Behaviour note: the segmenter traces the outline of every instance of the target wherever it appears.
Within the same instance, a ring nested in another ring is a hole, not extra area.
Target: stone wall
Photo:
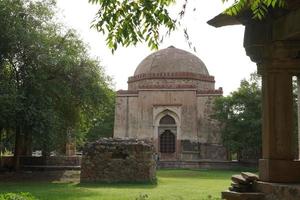
[[[256,186],[255,190],[259,192],[261,192],[265,194],[265,200],[299,200],[300,198],[300,184],[284,184],[276,183],[260,182],[260,181],[254,186]]]
[[[59,156],[41,157],[43,156],[38,157],[30,156],[24,156],[20,157],[20,162],[21,166],[31,165],[32,166],[42,165],[49,166],[80,166],[81,164],[81,156]]]
[[[116,182],[154,182],[156,179],[156,164],[154,158],[154,147],[152,143],[147,141],[131,139],[104,138],[95,142],[86,144],[83,150],[83,153],[81,169],[81,182],[109,182],[107,183]]]
[[[218,95],[212,96],[214,95],[199,95],[201,94],[197,95],[197,122],[198,140],[201,144],[202,143],[221,144],[221,136],[220,123],[216,120],[211,117],[214,113],[214,102]]]
[[[242,168],[250,168],[257,169],[259,164],[255,163],[246,162],[230,161],[218,161],[200,160],[198,161],[159,161],[157,167],[160,169],[176,169],[180,168],[185,169],[208,169],[227,170],[239,170]]]
[[[130,96],[126,97],[117,97],[116,102],[115,122],[114,131],[114,137],[123,138],[127,137],[131,138],[146,139],[157,139],[159,134],[155,133],[154,126],[156,115],[155,110],[159,110],[164,111],[161,109],[170,110],[177,114],[178,118],[180,118],[180,124],[176,124],[181,127],[177,134],[177,139],[184,139],[197,140],[197,110],[195,90],[170,90],[166,91],[154,90],[152,91],[139,91],[138,96],[134,97]]]
[[[220,144],[205,143],[193,142],[189,140],[182,140],[181,143],[181,148],[179,153],[181,153],[180,160],[185,161],[193,161],[191,160],[197,161],[204,160],[219,161],[223,161],[227,160],[227,152],[225,147]]]
[[[115,124],[114,131],[114,137],[121,138],[134,138],[152,140],[159,155],[161,160],[193,160],[197,161],[202,159],[213,160],[227,160],[227,154],[226,150],[221,144],[221,135],[219,122],[210,116],[214,113],[213,106],[214,100],[221,94],[202,94],[193,89],[189,90],[160,90],[155,89],[151,90],[141,90],[137,93],[120,95],[116,100]],[[166,129],[171,130],[170,127],[165,127],[159,124],[160,119],[166,114],[170,115],[176,122],[176,128],[172,131],[175,135],[177,140],[176,147],[176,153],[167,155],[163,155],[159,153],[159,136]],[[215,91],[222,93],[221,89]]]

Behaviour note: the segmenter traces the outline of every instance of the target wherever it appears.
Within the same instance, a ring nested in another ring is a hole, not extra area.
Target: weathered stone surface
[[[170,46],[169,48],[163,49],[155,52],[148,56],[140,63],[135,71],[134,76],[138,75],[152,73],[176,72],[193,73],[205,75],[209,75],[206,67],[204,63],[196,56],[186,51]]]
[[[232,182],[230,188],[229,186],[229,191],[233,192],[244,193],[251,193],[255,191],[254,189],[254,185],[257,180],[258,180],[258,176],[255,174],[247,172],[242,172],[241,175],[233,175],[231,178]]]
[[[156,180],[156,165],[153,154],[154,154],[154,148],[152,143],[147,141],[132,139],[104,138],[92,143],[88,143],[84,148],[83,153],[81,171],[81,182],[152,182]]]
[[[245,179],[247,180],[245,181],[251,182],[256,181],[260,180],[259,179],[258,175],[248,172],[241,172],[242,177]]]
[[[238,188],[246,189],[249,188],[249,184],[243,184],[232,182],[231,185],[231,187]]]
[[[255,189],[260,192],[265,193],[266,197],[265,196],[265,200],[299,200],[300,198],[300,184],[282,184],[276,183],[260,182],[260,181],[255,184]]]
[[[245,178],[242,177],[244,176],[238,175],[233,175],[231,178],[232,181],[239,184],[247,184],[248,183]]]
[[[300,161],[298,160],[282,160],[264,159],[260,159],[259,162],[259,176],[261,181],[271,182],[282,183],[299,183],[300,181]]]
[[[251,185],[246,185],[233,183],[231,187],[229,187],[229,191],[244,193],[248,192],[252,192],[252,188]]]
[[[262,193],[244,193],[228,191],[224,191],[223,193],[222,191],[222,199],[229,200],[264,200],[264,194]]]

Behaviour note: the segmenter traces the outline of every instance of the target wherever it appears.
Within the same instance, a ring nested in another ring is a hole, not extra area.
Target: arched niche
[[[172,110],[168,109],[166,109],[162,111],[157,114],[154,118],[154,126],[158,126],[160,125],[160,121],[163,117],[168,116],[172,117],[174,119],[177,126],[180,126],[180,118],[178,114]]]
[[[160,125],[176,125],[176,122],[174,118],[167,114],[161,118],[159,122]]]
[[[156,143],[157,151],[159,154],[161,160],[177,160],[178,147],[177,142],[180,131],[180,122],[178,114],[173,111],[169,109],[165,109],[159,113],[155,117],[155,123],[154,121],[155,128],[154,130],[155,138],[157,138]]]

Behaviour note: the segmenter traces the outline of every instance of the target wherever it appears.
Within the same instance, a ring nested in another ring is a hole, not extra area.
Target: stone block
[[[229,200],[264,200],[265,195],[262,193],[244,193],[228,191],[223,191],[222,194],[222,199]]]
[[[261,181],[277,183],[300,183],[300,161],[284,160],[283,160],[282,160],[261,159],[260,161],[259,159],[259,178]]]
[[[239,175],[233,175],[231,178],[232,181],[239,184],[247,184],[248,182],[247,181],[243,176]]]
[[[242,177],[248,181],[249,182],[251,182],[259,180],[259,177],[255,174],[248,172],[241,172]]]
[[[271,183],[259,181],[255,184],[255,190],[259,192],[265,193],[265,200],[299,200],[300,198],[300,184],[289,184],[275,183]]]

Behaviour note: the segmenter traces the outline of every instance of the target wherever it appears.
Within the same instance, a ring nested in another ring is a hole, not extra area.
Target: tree
[[[238,159],[245,160],[252,159],[256,159],[260,158],[261,152],[261,132],[262,128],[261,115],[261,88],[259,83],[260,79],[257,74],[251,74],[250,80],[242,80],[239,88],[226,97],[221,97],[215,100],[215,113],[214,117],[223,125],[221,130],[223,143],[226,148],[232,153],[238,153]]]
[[[99,112],[96,117],[92,120],[92,124],[90,126],[86,135],[87,135],[87,140],[89,141],[93,141],[98,139],[101,137],[112,137],[113,135],[114,120],[115,104],[115,99],[116,93],[112,91],[108,91],[108,93],[109,97],[107,101],[101,105],[101,109],[99,109]]]
[[[113,53],[117,49],[118,45],[126,46],[135,45],[139,42],[146,42],[151,49],[157,49],[160,42],[180,24],[180,19],[184,16],[188,0],[184,0],[183,6],[178,19],[173,19],[168,12],[168,7],[178,1],[174,0],[161,0],[157,1],[151,0],[140,0],[136,1],[132,0],[89,0],[90,3],[99,4],[100,7],[94,22],[93,25],[98,31],[106,35],[107,46],[112,49]],[[253,18],[258,19],[262,19],[266,14],[270,8],[285,8],[287,0],[234,0],[233,5],[224,11],[227,15],[236,15],[242,11],[248,9],[253,13]],[[167,30],[165,34],[162,34],[158,31],[162,29]],[[222,0],[222,2],[227,2],[230,0]],[[187,36],[186,30],[184,35]]]
[[[31,154],[32,146],[43,149],[44,155],[49,155],[50,151],[57,150],[64,147],[67,137],[66,132],[71,130],[80,142],[86,139],[88,131],[82,132],[83,127],[88,130],[94,127],[93,121],[103,116],[103,107],[113,101],[113,92],[110,86],[110,79],[104,74],[99,61],[89,57],[86,45],[81,41],[73,30],[69,30],[53,20],[55,13],[55,2],[51,0],[41,1],[19,0],[0,1],[0,94],[0,136],[11,136],[15,137],[14,152],[15,156]]]
[[[215,114],[212,116],[220,122],[222,126],[221,130],[223,145],[232,153],[238,155],[238,159],[242,160],[257,159],[261,157],[261,149],[262,115],[261,89],[260,78],[256,73],[250,75],[250,80],[242,80],[238,89],[227,96],[218,98],[214,103]],[[294,125],[294,137],[295,145],[298,146],[298,136],[297,107],[297,89],[298,91],[296,80],[293,80],[293,93]],[[297,157],[298,151],[297,149],[295,152],[295,157]]]
[[[42,39],[43,34],[39,34],[39,31],[43,31],[42,24],[50,20],[53,13],[47,8],[52,4],[46,3],[38,3],[35,5],[28,1],[1,1],[0,4],[1,27],[0,34],[1,36],[0,41],[0,59],[1,69],[0,67],[3,82],[1,82],[1,111],[3,110],[1,118],[2,124],[6,131],[14,130],[16,141],[15,150],[15,154],[24,154],[26,150],[17,147],[24,146],[24,139],[30,137],[28,134],[31,127],[26,121],[30,115],[32,117],[33,110],[28,103],[30,96],[27,95],[26,91],[34,89],[33,88],[31,72],[35,72],[37,66],[34,60],[37,61],[38,57],[35,53],[35,50],[42,50],[42,48],[37,49],[38,45]]]

